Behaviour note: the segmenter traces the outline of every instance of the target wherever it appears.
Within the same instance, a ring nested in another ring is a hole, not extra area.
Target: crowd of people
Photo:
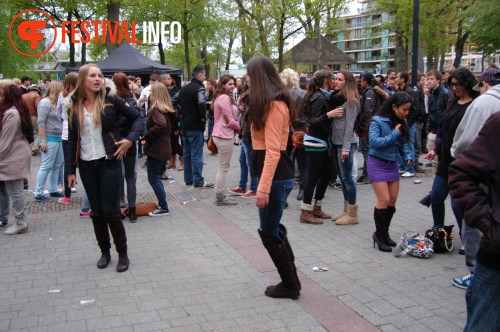
[[[179,89],[169,74],[151,74],[149,85],[141,87],[141,79],[117,73],[107,80],[95,64],[83,65],[78,73],[68,74],[64,82],[46,80],[43,85],[31,85],[30,77],[23,77],[18,85],[12,80],[0,80],[0,226],[6,228],[11,211],[15,221],[4,233],[11,235],[27,232],[25,190],[31,166],[31,157],[42,155],[34,189],[34,201],[44,203],[56,198],[60,204],[70,204],[78,166],[85,193],[80,215],[90,216],[101,255],[96,267],[105,269],[111,261],[111,236],[118,254],[117,272],[128,270],[127,240],[121,208],[128,204],[130,222],[136,222],[136,187],[138,158],[147,155],[146,165],[148,180],[158,200],[157,209],[148,213],[151,218],[170,214],[162,179],[169,179],[167,170],[175,169],[178,154],[185,185],[197,188],[214,188],[216,206],[236,205],[234,195],[256,199],[260,220],[259,234],[281,277],[282,282],[265,290],[269,297],[299,298],[301,289],[286,229],[280,222],[289,195],[297,178],[301,206],[299,222],[319,226],[329,219],[342,227],[359,223],[357,185],[371,184],[375,194],[373,241],[381,252],[391,252],[396,245],[388,233],[396,210],[400,181],[432,167],[434,177],[430,198],[434,229],[443,228],[445,221],[445,200],[451,192],[451,205],[464,246],[460,250],[470,274],[452,279],[453,285],[467,289],[468,317],[466,328],[483,324],[478,311],[498,310],[487,307],[499,302],[500,238],[498,208],[498,158],[494,158],[499,126],[500,70],[492,65],[477,78],[465,67],[418,73],[415,88],[410,87],[411,74],[389,70],[386,76],[364,72],[357,78],[350,71],[342,70],[335,73],[327,66],[310,75],[306,72],[297,73],[289,68],[279,74],[268,57],[257,57],[248,63],[246,76],[239,78],[224,74],[218,81],[206,78],[203,67],[194,67],[191,82]],[[217,147],[218,166],[215,184],[206,181],[203,175],[203,148],[209,138]],[[237,187],[226,189],[226,179],[235,146],[239,146],[240,181]],[[324,202],[327,188],[341,187],[344,202],[340,212],[332,216],[325,212],[337,202]],[[362,174],[358,177],[355,154],[356,148],[363,154]],[[487,299],[477,295],[478,289],[491,291]],[[498,325],[498,314],[491,313],[489,323]],[[430,162],[425,165],[418,160],[421,155]],[[43,190],[48,178],[48,197]]]

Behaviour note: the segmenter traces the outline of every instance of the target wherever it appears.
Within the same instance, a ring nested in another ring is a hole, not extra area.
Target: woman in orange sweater
[[[294,185],[294,166],[286,151],[288,137],[292,122],[296,116],[292,97],[288,89],[282,82],[272,62],[266,57],[257,57],[249,62],[247,67],[248,83],[251,87],[248,120],[250,124],[253,149],[251,175],[260,177],[256,195],[256,204],[259,209],[260,225],[259,234],[280,275],[282,282],[266,289],[265,295],[276,298],[298,298],[300,294],[300,282],[297,276],[293,253],[287,238],[286,229],[280,222],[286,200]]]

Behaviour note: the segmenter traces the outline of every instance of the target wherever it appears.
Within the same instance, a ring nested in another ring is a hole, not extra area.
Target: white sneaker
[[[402,174],[401,173],[401,177],[407,178],[412,177],[414,177],[414,173],[411,173],[407,171],[405,172]]]

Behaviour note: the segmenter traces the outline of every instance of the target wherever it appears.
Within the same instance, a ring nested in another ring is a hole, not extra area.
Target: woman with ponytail
[[[300,223],[319,224],[323,224],[322,219],[330,219],[332,216],[325,214],[322,210],[322,200],[331,178],[331,146],[330,142],[331,134],[331,119],[343,115],[343,109],[332,110],[329,100],[330,94],[329,90],[333,85],[333,72],[324,69],[315,72],[309,83],[308,90],[304,103],[308,129],[307,133],[304,137],[304,144],[307,158],[308,168],[307,181],[304,188],[300,219]],[[314,204],[311,203],[314,197]]]

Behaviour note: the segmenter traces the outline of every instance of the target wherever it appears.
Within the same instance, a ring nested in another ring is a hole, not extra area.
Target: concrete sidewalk
[[[131,264],[128,272],[116,273],[117,254],[112,250],[112,261],[108,269],[98,270],[95,265],[100,256],[90,219],[78,216],[83,189],[80,183],[70,205],[66,206],[56,203],[35,203],[31,193],[27,195],[29,231],[28,235],[0,236],[0,331],[201,331],[220,330],[243,331],[423,331],[462,331],[466,319],[465,291],[451,286],[451,278],[467,274],[464,257],[457,254],[460,243],[457,226],[453,253],[437,254],[426,260],[410,257],[398,258],[373,248],[371,237],[374,230],[373,213],[375,198],[371,185],[358,185],[359,225],[340,227],[330,221],[318,226],[299,224],[300,202],[296,200],[297,188],[292,191],[282,222],[287,226],[302,284],[301,298],[297,300],[279,300],[266,297],[263,292],[267,285],[276,283],[279,277],[257,234],[259,222],[255,200],[238,198],[238,206],[215,207],[213,189],[201,189],[184,186],[182,171],[168,171],[175,181],[164,181],[169,200],[170,216],[159,218],[141,217],[134,225],[125,220]],[[413,179],[402,179],[396,214],[390,234],[395,241],[400,233],[410,230],[422,233],[432,225],[431,210],[417,203],[431,189],[432,177],[429,170],[421,184],[413,184]],[[138,181],[138,202],[155,202],[155,197],[147,181],[145,169],[139,168]],[[323,209],[329,213],[336,213],[343,207],[342,191],[328,190]],[[239,183],[239,147],[235,147],[226,185],[231,188]],[[218,159],[205,150],[205,181],[214,182]],[[30,184],[32,190],[41,158],[34,157]],[[446,224],[456,224],[447,200]],[[174,198],[186,193],[194,199],[181,203]],[[330,268],[327,272],[313,272],[315,266]]]

